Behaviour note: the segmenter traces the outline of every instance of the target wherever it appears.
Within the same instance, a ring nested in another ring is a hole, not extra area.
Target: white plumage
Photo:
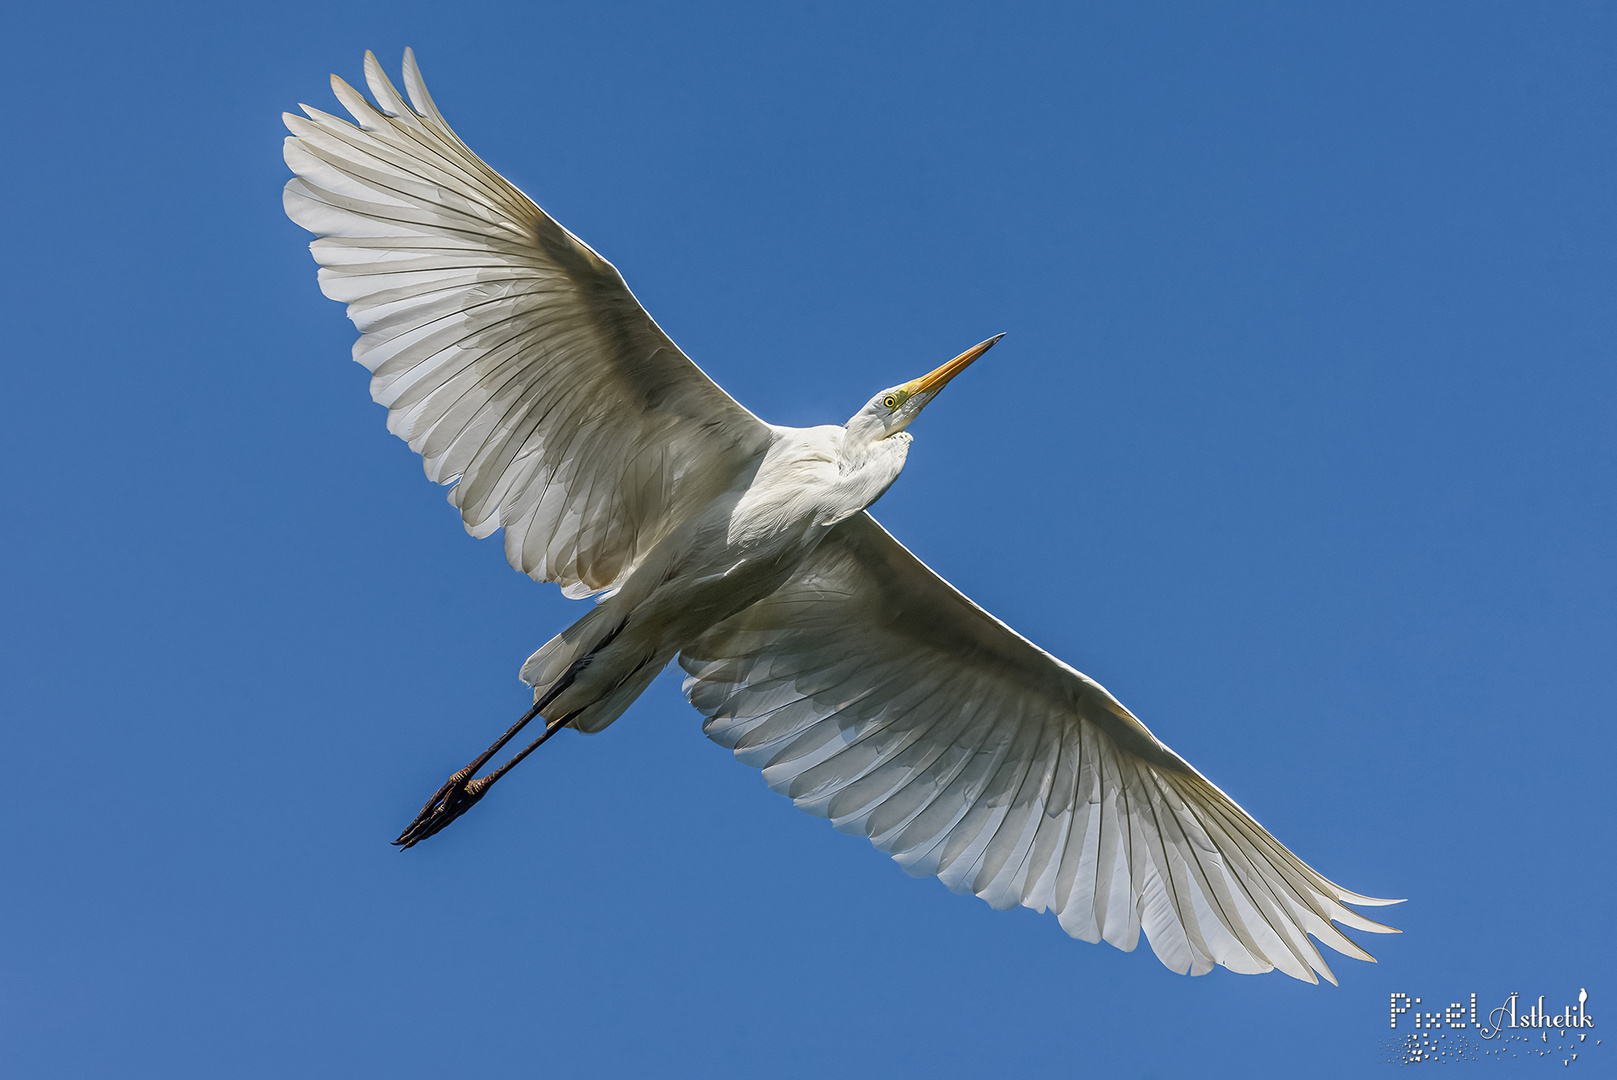
[[[926,376],[878,394],[845,425],[797,429],[763,423],[706,378],[641,308],[615,269],[475,156],[442,120],[407,49],[404,102],[369,52],[364,67],[374,106],[336,77],[332,87],[358,126],[313,109],[288,117],[286,212],[319,237],[312,245],[324,294],[344,302],[361,335],[354,348],[393,431],[415,449],[476,537],[503,529],[512,566],[575,597],[610,594],[527,661],[521,674],[535,689],[535,710],[436,794],[400,840],[407,847],[454,820],[514,763],[564,725],[595,732],[613,721],[676,654],[708,733],[803,809],[868,839],[907,869],[1002,907],[1052,909],[1069,935],[1132,950],[1142,929],[1161,961],[1176,972],[1281,970],[1299,979],[1334,978],[1309,936],[1348,956],[1371,959],[1332,925],[1388,932],[1345,906],[1389,904],[1342,889],[1312,870],[1156,737],[1101,686],[999,623],[918,561],[865,512],[900,473],[911,442],[905,429],[945,384],[999,339],[987,341]],[[487,778],[471,777],[535,713],[547,720],[546,735]]]
[[[712,499],[768,443],[769,429],[694,367],[634,299],[616,270],[475,156],[443,122],[408,55],[404,78],[416,110],[406,106],[369,53],[365,74],[380,111],[338,78],[332,87],[359,127],[305,106],[308,118],[287,115],[286,161],[299,178],[287,184],[284,200],[289,217],[322,238],[311,244],[324,294],[345,303],[360,334],[353,357],[373,373],[372,396],[389,409],[388,427],[422,456],[428,477],[441,484],[459,480],[449,494],[471,534],[482,537],[505,527],[507,556],[516,568],[577,598],[613,588],[670,528]]]

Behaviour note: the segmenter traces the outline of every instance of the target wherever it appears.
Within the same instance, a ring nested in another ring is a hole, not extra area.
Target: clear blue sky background
[[[838,1076],[1363,1076],[1383,1068],[1388,994],[1575,996],[1617,1037],[1613,896],[1617,304],[1617,11],[1602,3],[639,6],[349,3],[7,6],[0,20],[7,151],[0,171],[4,398],[12,491],[0,522],[0,748],[8,780],[0,852],[0,1070],[25,1077]],[[366,46],[396,72],[403,45],[415,46],[439,103],[470,144],[615,263],[670,334],[745,404],[778,423],[840,422],[872,394],[1001,329],[1010,335],[919,422],[908,470],[877,510],[896,535],[983,605],[1109,686],[1158,733],[1328,876],[1373,895],[1410,897],[1388,917],[1406,933],[1365,942],[1381,963],[1337,962],[1341,989],[1266,976],[1173,977],[1150,955],[1068,941],[1048,915],[990,912],[800,813],[703,736],[671,673],[605,735],[560,737],[452,830],[404,855],[386,844],[433,788],[525,707],[519,661],[582,609],[509,571],[497,543],[472,541],[369,399],[341,308],[319,295],[305,235],[282,216],[281,112],[303,101],[331,110],[328,71],[357,80]],[[1465,1068],[1527,1076],[1549,1060]]]

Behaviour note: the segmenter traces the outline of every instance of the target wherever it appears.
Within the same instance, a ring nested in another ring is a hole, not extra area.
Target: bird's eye
[[[898,403],[896,396],[892,395],[888,395],[883,400],[883,405],[890,410],[896,408]]]

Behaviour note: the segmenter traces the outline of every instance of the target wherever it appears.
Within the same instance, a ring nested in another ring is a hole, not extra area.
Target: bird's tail
[[[519,674],[520,680],[539,691],[548,688],[565,675],[576,661],[587,658],[612,637],[617,628],[606,613],[607,605],[602,604],[593,608],[575,623],[554,637],[529,657],[524,663]]]
[[[521,668],[520,679],[535,689],[536,697],[553,690],[561,679],[568,683],[540,713],[548,720],[573,713],[569,725],[584,733],[598,733],[617,719],[653,680],[671,656],[660,656],[654,647],[637,646],[636,642],[619,640],[627,621],[611,600],[598,605],[531,655]]]

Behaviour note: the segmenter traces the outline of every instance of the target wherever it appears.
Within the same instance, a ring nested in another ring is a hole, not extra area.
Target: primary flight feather
[[[1142,930],[1161,961],[1176,972],[1281,970],[1302,980],[1335,979],[1309,936],[1351,957],[1371,959],[1334,926],[1389,932],[1345,906],[1390,904],[1342,889],[1310,868],[1154,735],[1101,686],[992,618],[909,553],[866,512],[900,474],[910,446],[909,424],[946,384],[999,339],[990,338],[921,378],[880,392],[843,425],[802,429],[765,424],[720,389],[656,326],[612,266],[474,154],[443,121],[406,49],[403,98],[368,52],[364,71],[374,104],[335,76],[331,85],[353,123],[312,108],[288,115],[286,213],[311,232],[322,292],[344,303],[361,335],[353,349],[394,432],[420,454],[475,537],[502,529],[513,567],[576,598],[606,593],[586,615],[534,653],[520,671],[536,697],[531,711],[433,796],[396,843],[409,847],[453,822],[520,760],[564,726],[591,733],[610,725],[676,655],[707,735],[762,771],[770,786],[844,831],[863,835],[907,869],[1002,907],[1052,909],[1069,935],[1133,950]],[[535,716],[545,732],[500,767],[479,778],[481,768]]]

